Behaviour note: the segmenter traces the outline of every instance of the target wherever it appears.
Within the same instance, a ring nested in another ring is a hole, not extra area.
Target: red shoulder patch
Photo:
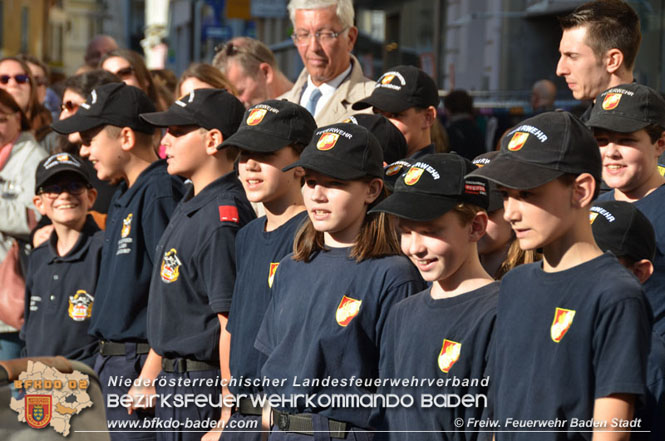
[[[239,218],[238,209],[236,206],[228,205],[218,206],[219,210],[220,221],[224,222],[227,221],[232,222],[239,223]]]

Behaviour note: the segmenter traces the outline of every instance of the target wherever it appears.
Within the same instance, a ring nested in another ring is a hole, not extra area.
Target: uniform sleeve
[[[643,395],[645,391],[645,378],[647,354],[649,350],[650,332],[650,320],[647,308],[642,298],[628,298],[613,303],[606,307],[600,312],[593,340],[593,359],[596,382],[595,399],[619,393],[628,394]]]
[[[146,251],[151,263],[154,265],[159,259],[155,254],[158,243],[169,222],[170,218],[178,203],[178,196],[174,194],[174,197],[160,197],[148,204],[141,214],[142,220],[143,237],[145,241]]]
[[[234,224],[226,222],[224,226],[217,228],[205,243],[203,248],[197,257],[198,263],[210,306],[215,313],[225,313],[230,310],[235,280],[235,239],[238,229]]]

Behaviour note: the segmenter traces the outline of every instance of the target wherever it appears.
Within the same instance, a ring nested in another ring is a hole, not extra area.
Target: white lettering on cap
[[[616,219],[613,215],[603,208],[602,207],[592,206],[590,210],[599,214],[603,216],[610,223],[615,221]]]
[[[440,177],[439,173],[430,165],[426,163],[422,162],[418,162],[414,164],[413,163],[413,167],[421,168],[430,174],[434,180],[438,180]]]
[[[264,109],[271,112],[276,114],[279,113],[279,110],[275,108],[265,104],[257,104],[259,105],[255,105],[252,109]]]
[[[343,130],[336,128],[332,127],[334,128],[327,128],[323,130],[316,132],[316,136],[320,136],[324,133],[334,133],[344,137],[348,139],[352,139],[353,138],[352,134],[349,133]]]
[[[96,90],[93,89],[91,93],[91,103],[89,104],[85,103],[85,102],[81,104],[81,107],[83,107],[87,110],[91,109],[90,108],[90,105],[95,104],[97,100],[97,95]]]
[[[522,125],[508,133],[507,137],[508,136],[518,131],[523,132],[527,132],[534,135],[541,143],[546,142],[548,138],[546,134],[542,131],[534,126],[528,125]]]

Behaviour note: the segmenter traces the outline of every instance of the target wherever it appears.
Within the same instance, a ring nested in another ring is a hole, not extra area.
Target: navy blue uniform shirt
[[[383,380],[433,380],[441,383],[387,385],[381,389],[381,393],[408,394],[416,400],[412,407],[400,406],[386,409],[382,426],[389,431],[389,440],[440,440],[444,430],[449,440],[468,440],[491,439],[491,434],[478,433],[477,429],[466,432],[455,424],[455,418],[480,420],[489,417],[488,383],[489,379],[488,364],[498,298],[499,282],[450,298],[432,299],[429,289],[400,302],[391,309],[381,344],[380,375]],[[424,398],[439,394],[456,394],[461,397],[468,394],[478,397],[478,404],[470,407],[460,406],[442,407],[440,399],[438,405],[429,405]],[[472,380],[473,384],[454,383],[455,378],[459,381]]]
[[[643,285],[644,292],[653,312],[654,318],[653,328],[660,336],[665,337],[665,184],[652,192],[643,198],[634,202],[635,207],[639,209],[649,220],[654,228],[656,239],[656,254],[653,261],[654,271],[652,275]],[[614,190],[599,196],[598,200],[614,200]]]
[[[356,384],[320,385],[302,383],[313,380],[330,378],[349,381],[354,377],[361,380],[378,378],[380,340],[390,308],[397,302],[424,289],[425,285],[415,267],[404,256],[393,256],[365,260],[359,263],[349,256],[350,248],[336,248],[318,252],[309,263],[293,260],[290,254],[280,262],[273,283],[272,299],[258,334],[255,347],[268,356],[261,373],[268,378],[285,381],[283,387],[270,386],[265,388],[267,394],[317,394],[321,395],[344,394],[360,395],[375,393],[375,385]],[[370,408],[339,407],[309,407],[300,399],[296,408],[280,407],[284,411],[321,413],[325,417],[348,422],[357,427],[366,429],[370,428]]]
[[[265,216],[251,222],[240,230],[236,239],[237,275],[232,304],[226,329],[232,336],[230,354],[230,371],[234,378],[259,378],[262,366],[266,356],[254,348],[254,342],[271,298],[270,291],[279,262],[293,250],[294,236],[307,217],[307,212],[303,211],[290,219],[278,228],[269,232],[265,230],[266,220]],[[228,388],[234,395],[259,393],[263,388],[250,385],[238,385],[234,384]]]
[[[235,237],[241,227],[256,217],[235,174],[231,172],[212,182],[194,197],[192,187],[176,209],[157,247],[158,263],[153,269],[148,308],[148,339],[151,346],[158,354],[170,358],[182,357],[204,361],[218,361],[220,326],[217,314],[229,312],[235,279]]]
[[[138,342],[146,341],[147,309],[149,286],[153,265],[160,260],[160,256],[156,255],[156,247],[172,213],[183,194],[184,187],[180,178],[169,175],[166,170],[166,161],[162,160],[153,163],[141,173],[130,189],[125,182],[120,185],[111,202],[106,223],[101,268],[97,290],[96,303],[91,320],[89,332],[100,339],[114,341]]]
[[[96,293],[97,279],[100,267],[102,242],[100,230],[92,217],[88,215],[78,240],[70,251],[64,256],[57,256],[57,236],[55,231],[51,234],[50,239],[32,251],[26,278],[25,321],[20,335],[26,343],[25,351],[27,357],[61,355],[67,358],[85,362],[91,364],[97,348],[97,339],[87,334]]]
[[[651,330],[649,309],[638,282],[611,254],[607,253],[567,270],[551,273],[542,271],[541,262],[519,266],[505,275],[501,283],[494,339],[495,344],[492,365],[495,413],[504,430],[521,430],[527,433],[497,432],[497,440],[534,440],[534,435],[528,430],[538,430],[506,424],[508,418],[519,420],[566,421],[565,425],[546,430],[570,431],[564,432],[538,433],[538,440],[574,440],[591,439],[591,433],[579,432],[586,429],[569,427],[574,418],[588,422],[592,418],[595,400],[614,394],[631,394],[640,396],[645,393],[645,370]]]

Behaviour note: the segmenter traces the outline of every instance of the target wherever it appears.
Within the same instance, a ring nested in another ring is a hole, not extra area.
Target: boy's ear
[[[96,200],[98,194],[97,190],[93,187],[89,188],[88,188],[86,193],[87,195],[89,205],[88,208],[90,210],[94,204]]]
[[[434,106],[430,106],[425,109],[425,120],[426,128],[428,129],[432,127],[436,118],[437,114],[436,108]]]
[[[656,154],[659,158],[665,151],[665,131],[663,131],[660,137],[656,142],[655,147],[656,145]]]
[[[35,195],[33,198],[33,203],[35,207],[42,216],[46,216],[46,213],[42,199],[43,198],[39,195]]]
[[[205,138],[205,143],[206,153],[210,156],[215,155],[218,151],[217,146],[223,142],[223,135],[219,129],[212,129],[207,132]]]
[[[119,138],[121,143],[121,149],[126,152],[131,151],[135,147],[136,143],[136,136],[135,131],[128,127],[122,127]]]
[[[615,74],[623,65],[624,57],[623,53],[617,48],[612,48],[606,52],[605,57],[605,63],[607,72],[611,74]]]
[[[471,242],[478,242],[485,234],[488,222],[489,217],[486,211],[483,210],[476,213],[473,219],[471,220],[470,225],[471,228],[469,237]]]
[[[637,277],[641,284],[644,284],[650,277],[654,273],[654,268],[652,262],[647,259],[642,259],[641,261],[635,262],[631,268],[630,268],[635,276]]]
[[[299,180],[305,177],[305,172],[304,168],[300,167],[295,167],[293,170],[293,177]]]
[[[367,195],[365,201],[368,205],[374,202],[380,195],[383,188],[383,180],[379,178],[374,178],[369,182]]]
[[[581,208],[588,207],[593,202],[595,194],[596,182],[593,176],[589,173],[582,173],[577,177],[573,183],[572,201],[571,202],[574,207]]]

